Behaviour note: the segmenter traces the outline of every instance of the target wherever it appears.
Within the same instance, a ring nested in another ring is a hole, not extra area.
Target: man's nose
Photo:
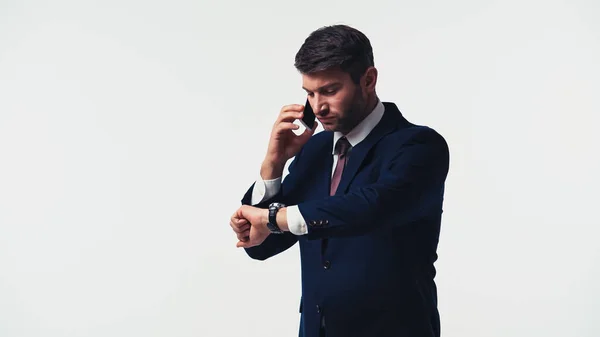
[[[327,113],[328,107],[325,101],[317,97],[315,97],[313,110],[317,116],[318,115],[325,113],[326,111]]]

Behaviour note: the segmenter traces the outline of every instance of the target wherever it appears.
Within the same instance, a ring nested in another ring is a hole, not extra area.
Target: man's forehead
[[[318,90],[325,87],[334,85],[345,81],[347,74],[341,71],[333,70],[327,70],[308,74],[302,74],[302,86],[305,90],[314,91]]]

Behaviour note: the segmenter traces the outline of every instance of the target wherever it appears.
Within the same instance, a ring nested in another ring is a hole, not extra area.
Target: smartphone
[[[300,121],[303,125],[305,127],[311,131],[312,131],[316,117],[308,99],[307,98],[305,105],[305,107],[303,113],[303,117]]]

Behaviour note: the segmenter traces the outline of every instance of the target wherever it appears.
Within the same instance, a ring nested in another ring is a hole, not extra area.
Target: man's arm
[[[284,191],[289,189],[289,179],[282,182],[283,168],[280,173],[279,171],[266,169],[263,164],[260,176],[246,194],[242,200],[242,205],[251,205],[265,211],[269,204],[274,201],[285,203],[288,198]],[[274,234],[268,235],[264,242],[257,246],[245,248],[246,253],[253,259],[261,260],[265,260],[288,249],[297,242],[299,237],[288,231],[287,220],[282,229],[287,232],[283,234]],[[293,176],[295,172],[294,168],[301,155],[301,150],[292,161],[288,169],[288,176]],[[282,213],[280,210],[277,221],[280,223]],[[266,226],[266,222],[254,225]],[[263,175],[272,179],[262,179]]]
[[[240,240],[238,247],[242,246],[253,237],[261,236],[260,245],[246,250],[251,257],[257,259],[265,259],[289,248],[298,240],[297,236],[288,232],[281,235],[269,235],[257,221],[262,222],[264,218],[264,208],[267,208],[270,202],[275,201],[286,203],[286,187],[289,183],[283,182],[277,193],[269,198],[264,197],[273,194],[267,191],[268,186],[261,180],[272,180],[281,177],[286,163],[290,158],[295,157],[290,166],[288,175],[293,175],[292,169],[294,164],[298,159],[304,146],[313,135],[319,123],[315,121],[312,129],[307,128],[298,136],[292,131],[300,127],[292,122],[303,117],[304,106],[293,104],[282,107],[279,115],[273,126],[266,155],[261,168],[260,179],[248,190],[242,201],[243,206],[233,215],[230,223]],[[256,206],[261,216],[253,217],[254,223],[240,211],[248,209],[249,204]],[[244,239],[245,231],[240,226],[247,226],[247,221],[251,224],[248,233],[249,239]],[[262,194],[261,188],[264,188],[264,194]]]
[[[430,215],[437,216],[436,212],[441,212],[442,193],[449,166],[449,155],[446,141],[437,133],[430,129],[425,129],[412,137],[394,156],[376,183],[355,188],[343,195],[299,203],[297,207],[308,225],[306,234],[308,239],[314,239],[339,236],[360,235],[382,226],[402,226]]]
[[[339,196],[333,196],[322,199],[304,202],[281,209],[277,216],[277,224],[283,231],[289,231],[293,222],[303,223],[305,227],[297,235],[306,234],[308,239],[361,235],[382,226],[402,226],[429,216],[439,216],[443,195],[443,188],[449,165],[449,156],[447,144],[441,136],[431,129],[427,129],[412,137],[409,142],[402,146],[389,162],[387,168],[376,183],[351,189],[349,193]],[[255,218],[263,219],[267,218],[258,208],[244,210],[249,213],[263,214]],[[257,228],[266,228],[266,220],[257,221]],[[244,246],[251,247],[258,243],[248,242]]]
[[[279,194],[282,183],[282,173],[262,166],[260,175],[249,191],[251,193],[250,202],[248,202],[248,193],[242,200],[242,204],[249,205],[260,208],[268,208],[269,203],[276,201],[285,203],[283,199],[286,199],[283,194]],[[293,234],[298,235],[306,234],[307,230],[306,223],[297,206],[292,206],[288,208],[289,212],[289,218],[286,214],[285,221],[277,219],[279,226],[285,231],[289,231]],[[289,170],[289,174],[293,171],[298,154],[291,164]],[[270,179],[263,179],[263,175],[267,176]]]

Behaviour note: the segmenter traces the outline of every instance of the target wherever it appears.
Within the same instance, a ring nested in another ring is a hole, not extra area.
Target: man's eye
[[[324,92],[326,93],[324,94],[329,95],[334,95],[336,92],[336,90],[328,90]]]

